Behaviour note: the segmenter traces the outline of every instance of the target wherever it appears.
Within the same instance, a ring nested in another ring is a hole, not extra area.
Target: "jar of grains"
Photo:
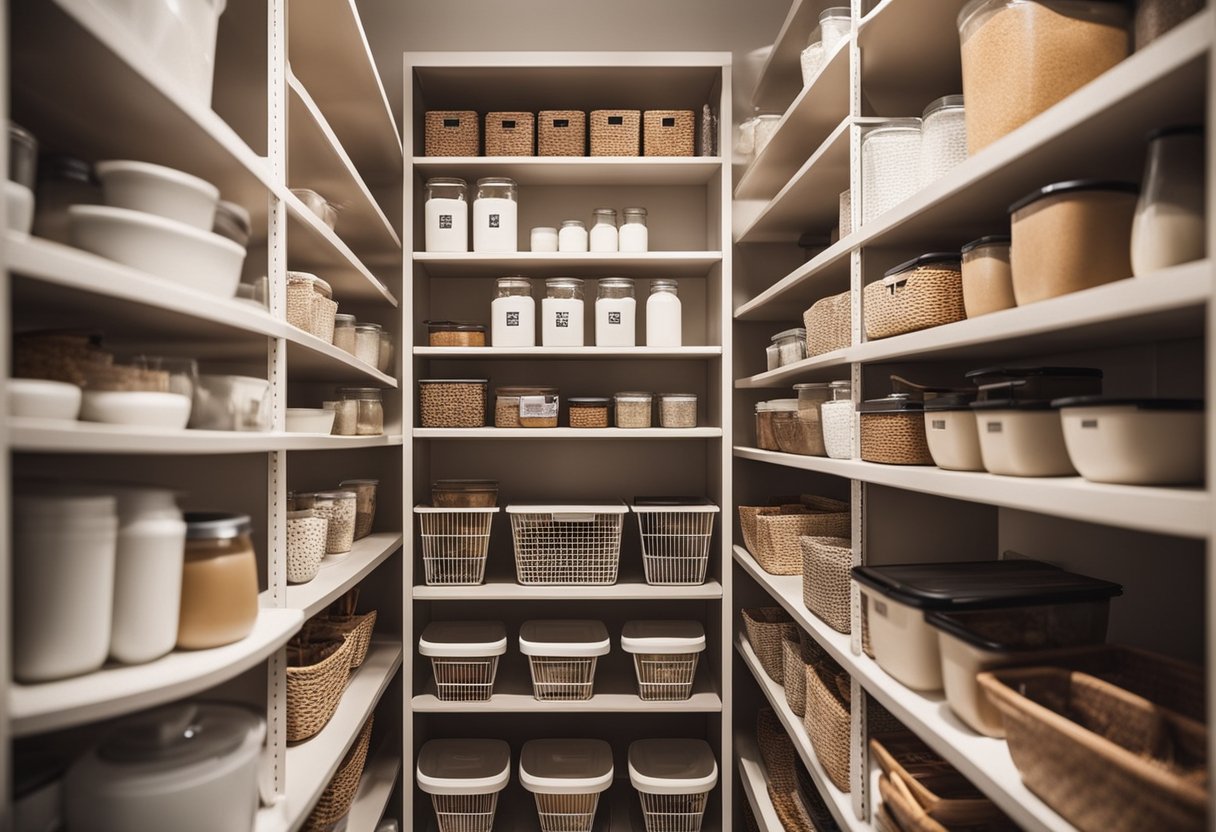
[[[615,394],[614,399],[616,415],[616,427],[621,428],[650,428],[652,424],[652,410],[653,394],[646,392],[624,392]]]
[[[343,418],[343,409],[352,407],[355,429],[353,433],[341,433],[341,435],[375,436],[384,434],[384,416],[381,390],[377,388],[340,388],[338,392],[343,402],[343,408],[339,410],[335,422]],[[351,417],[348,411],[347,418]]]
[[[495,392],[495,428],[552,428],[558,426],[559,400],[558,387],[527,386],[498,387]]]
[[[355,491],[356,497],[356,515],[354,539],[359,540],[369,535],[373,529],[376,510],[376,503],[379,480],[367,478],[343,480],[339,484],[339,489]]]
[[[312,509],[316,516],[325,518],[327,522],[326,539],[326,554],[344,554],[350,551],[353,545],[357,513],[357,494],[352,490],[335,490],[314,493]]]
[[[919,189],[919,163],[921,139],[921,118],[902,118],[889,120],[869,130],[862,139],[862,224],[867,223],[900,203]]]
[[[697,424],[697,396],[693,393],[668,393],[659,395],[659,418],[660,426],[664,428],[695,428]]]
[[[380,337],[382,329],[381,325],[373,323],[357,323],[355,328],[356,342],[355,357],[373,368],[377,366],[379,359]]]
[[[353,314],[335,314],[333,344],[337,347],[352,355],[356,354],[356,319]]]
[[[778,448],[773,427],[774,415],[773,401],[762,401],[757,403],[755,411],[756,446],[760,449],[776,451]]]
[[[968,157],[963,95],[947,95],[932,102],[923,112],[919,172],[919,184],[922,188],[935,181]]]
[[[536,342],[535,309],[530,278],[521,276],[510,276],[497,279],[495,296],[491,304],[491,341],[493,347],[534,347]]]
[[[609,411],[610,399],[597,397],[568,398],[569,412],[569,427],[574,428],[609,428]]]
[[[419,384],[419,394],[421,426],[425,428],[476,428],[485,426],[487,389],[487,379],[420,379]]]
[[[855,413],[852,398],[852,386],[850,381],[842,380],[829,383],[831,400],[823,402],[820,409],[825,451],[828,457],[835,459],[850,459],[853,455],[855,424]]]
[[[487,344],[485,338],[486,330],[485,325],[473,322],[453,321],[427,321],[428,333],[428,345],[434,347],[483,347]]]
[[[777,348],[778,368],[806,359],[806,328],[794,328],[778,333],[771,338],[772,344]]]
[[[311,509],[288,510],[286,522],[287,556],[287,582],[292,583],[305,583],[312,580],[317,574],[326,550],[328,520]]]

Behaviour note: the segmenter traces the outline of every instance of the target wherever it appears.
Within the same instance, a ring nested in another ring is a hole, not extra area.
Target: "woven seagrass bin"
[[[292,742],[308,739],[325,727],[336,710],[350,675],[352,644],[348,639],[332,639],[316,641],[307,633],[288,645],[288,666],[286,670],[286,740]]]
[[[801,537],[803,559],[802,581],[804,605],[815,615],[837,631],[848,634],[851,630],[851,589],[852,545],[850,539],[842,537]]]
[[[867,285],[863,291],[865,333],[868,339],[881,339],[963,320],[966,318],[962,290],[961,265],[957,259],[949,262],[932,262],[909,268]]]
[[[640,145],[640,128],[641,112],[636,110],[597,110],[590,113],[591,156],[638,156]]]
[[[351,643],[351,669],[358,668],[365,660],[371,641],[377,617],[377,611],[373,610],[365,613],[355,613],[360,591],[356,588],[337,600],[323,613],[311,620],[310,625],[314,634],[324,638],[343,638]]]
[[[690,110],[646,110],[643,117],[643,152],[645,156],[680,157],[694,156],[696,124],[696,114]]]
[[[426,156],[478,156],[480,149],[480,128],[478,114],[474,111],[428,111],[425,115],[425,125],[424,144]]]
[[[529,112],[493,112],[485,114],[484,123],[486,156],[534,156],[535,128],[535,116]]]
[[[860,417],[861,447],[861,459],[868,462],[898,465],[933,465],[933,460],[927,444],[923,412],[893,413],[863,413]]]
[[[759,711],[757,722],[757,742],[767,775],[767,790],[778,818],[786,832],[815,832],[798,802],[797,793],[797,757],[793,744],[774,711],[765,707]]]
[[[762,608],[741,609],[741,614],[749,642],[767,675],[779,685],[784,682],[782,644],[785,637],[797,638],[797,626],[781,607],[764,607]]]
[[[537,156],[587,156],[587,117],[585,111],[563,110],[539,111],[537,118]]]
[[[852,310],[850,294],[846,292],[819,300],[804,312],[803,319],[807,335],[807,356],[811,357],[852,346]]]
[[[807,666],[821,660],[825,654],[820,646],[799,627],[795,637],[787,633],[783,635],[782,651],[783,671],[783,686],[786,702],[794,713],[800,717],[805,716],[805,670]]]
[[[349,812],[355,798],[367,759],[374,717],[369,717],[351,748],[341,762],[337,771],[329,782],[303,827],[304,832],[323,832],[330,829]]]
[[[830,498],[804,497],[801,511],[759,511],[755,518],[755,549],[752,553],[761,567],[771,575],[800,575],[803,569],[800,541],[801,536],[842,537],[850,534],[850,517],[848,504]]]

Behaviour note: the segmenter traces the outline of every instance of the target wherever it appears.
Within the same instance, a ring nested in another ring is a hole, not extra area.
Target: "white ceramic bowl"
[[[35,199],[33,192],[27,187],[11,180],[6,179],[4,190],[7,226],[11,230],[23,235],[28,235],[33,224]]]
[[[204,231],[212,231],[219,194],[218,188],[202,179],[171,168],[143,162],[123,161],[99,161],[95,166],[96,173],[102,184],[106,205],[138,211],[178,221]]]
[[[1069,476],[1078,473],[1070,461],[1058,413],[1046,404],[996,401],[976,403],[974,408],[984,469],[993,474],[1026,477]]]
[[[83,393],[80,415],[81,420],[113,424],[177,430],[184,429],[189,419],[191,408],[191,399],[175,393],[140,391],[85,391]]]
[[[63,420],[76,420],[81,407],[82,391],[75,385],[63,382],[35,379],[11,379],[6,383],[9,415],[15,417]]]
[[[69,208],[69,219],[73,244],[88,251],[198,291],[224,298],[232,298],[239,282],[246,251],[239,244],[208,231],[202,231],[179,222],[136,211],[108,206],[74,205]]]
[[[1201,400],[1106,399],[1091,397],[1058,400],[1064,437],[1071,460],[1083,477],[1094,482],[1140,485],[1189,485],[1202,483],[1204,472],[1204,433],[1205,415]]]
[[[330,435],[337,411],[322,408],[286,408],[286,432]]]

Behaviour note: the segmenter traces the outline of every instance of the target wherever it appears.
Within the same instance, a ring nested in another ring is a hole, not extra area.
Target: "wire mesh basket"
[[[610,651],[610,641],[607,630],[602,622],[593,620],[537,620],[525,622],[521,627],[519,638],[519,651],[528,657],[534,695],[539,700],[577,701],[590,699],[593,694],[594,681],[597,659]]]
[[[530,656],[529,661],[534,697],[539,700],[570,701],[589,700],[593,694],[595,670],[597,663],[597,657],[581,658]]]
[[[451,509],[417,505],[414,510],[419,521],[426,585],[481,585],[484,581],[492,521],[499,508],[467,508]]]
[[[689,699],[691,696],[700,654],[634,654],[634,660],[640,699],[647,701],[680,701]]]
[[[617,581],[623,520],[626,508],[622,503],[580,506],[508,506],[514,540],[517,581],[524,585],[611,585]]]
[[[647,832],[700,832],[708,797],[718,782],[718,767],[711,748],[703,739],[643,739],[631,743],[628,754],[630,783],[638,792]]]
[[[631,506],[638,519],[646,581],[649,585],[699,585],[705,582],[715,515],[720,508],[704,500],[686,500],[639,499]]]
[[[438,699],[442,701],[488,701],[492,695],[498,664],[498,656],[490,656],[479,658],[450,658],[432,657],[432,667],[435,679]]]
[[[700,832],[709,792],[696,794],[654,794],[642,792],[640,796],[646,832]]]
[[[600,795],[598,792],[588,794],[536,794],[535,799],[539,821],[542,832],[592,832]]]
[[[432,795],[432,803],[435,813],[439,832],[492,832],[498,799],[498,792],[488,794],[458,794]]]

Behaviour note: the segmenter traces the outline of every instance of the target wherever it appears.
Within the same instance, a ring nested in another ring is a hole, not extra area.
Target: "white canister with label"
[[[531,279],[520,276],[498,278],[495,298],[492,302],[491,317],[491,343],[493,347],[534,347],[536,342],[535,303],[531,294]]]
[[[636,345],[636,301],[634,295],[634,280],[626,278],[614,277],[599,280],[595,310],[595,344],[599,347],[632,347]]]
[[[468,252],[468,218],[467,185],[464,180],[455,178],[433,178],[426,181],[427,197],[424,208],[425,248],[426,252]]]
[[[517,228],[517,186],[513,179],[498,177],[478,179],[477,188],[477,197],[474,203],[473,248],[474,252],[501,253],[518,251]]]
[[[546,347],[583,347],[584,341],[583,280],[575,278],[551,278],[546,281],[546,296],[542,302],[542,344]]]

